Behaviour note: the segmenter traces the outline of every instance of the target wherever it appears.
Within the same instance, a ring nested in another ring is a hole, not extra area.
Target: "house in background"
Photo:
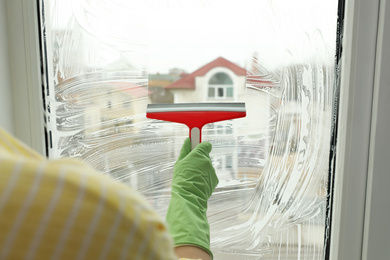
[[[68,80],[60,81],[56,88],[56,105],[55,109],[56,119],[56,126],[58,130],[66,132],[72,131],[76,134],[69,136],[70,135],[59,136],[58,143],[58,147],[69,147],[64,151],[60,151],[62,156],[83,156],[85,151],[90,150],[92,146],[86,144],[98,138],[107,137],[99,140],[99,145],[109,141],[110,138],[114,139],[116,135],[123,133],[129,133],[136,134],[143,130],[139,128],[139,123],[144,120],[143,114],[148,100],[148,90],[146,84],[146,80],[143,82],[135,82],[131,79],[126,79],[124,74],[121,78],[115,76],[122,75],[120,72],[111,73],[107,72],[104,76],[105,81],[92,81],[77,85],[75,83],[90,78],[94,79],[99,77],[99,72],[74,77]]]
[[[174,103],[182,103],[213,102],[234,101],[243,100],[245,93],[246,70],[222,57],[221,56],[193,72],[182,77],[165,88],[173,93]]]
[[[203,127],[202,134],[215,142],[212,159],[214,165],[217,170],[219,175],[224,175],[223,179],[247,178],[252,179],[256,179],[261,172],[259,169],[262,168],[268,149],[268,143],[264,137],[268,136],[270,115],[270,108],[269,93],[257,90],[272,86],[271,82],[264,79],[256,72],[256,63],[253,64],[248,76],[247,70],[228,60],[222,57],[219,57],[208,63],[191,73],[183,76],[179,79],[166,86],[165,89],[173,93],[173,103],[226,102],[246,102],[247,117],[244,119],[238,119],[233,121],[225,121],[208,124]],[[239,140],[239,136],[246,136],[245,140]],[[252,90],[247,90],[247,85],[250,85]],[[248,147],[251,149],[246,149],[240,147]],[[246,143],[246,146],[240,144]]]

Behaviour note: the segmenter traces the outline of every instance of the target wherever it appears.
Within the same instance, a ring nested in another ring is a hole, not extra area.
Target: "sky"
[[[222,56],[244,67],[250,62],[250,57],[255,51],[264,62],[270,66],[307,58],[314,53],[318,54],[318,49],[325,49],[325,45],[335,45],[337,1],[321,0],[287,0],[257,1],[251,0],[231,1],[227,0],[222,5],[220,1],[209,1],[205,4],[196,5],[192,3],[185,5],[168,5],[152,10],[149,21],[150,40],[149,45],[149,62],[151,71],[163,71],[168,68],[177,66],[190,72],[218,57]]]
[[[181,0],[51,0],[51,16],[53,28],[71,28],[76,36],[78,27],[80,34],[91,35],[100,41],[97,43],[86,42],[84,48],[89,52],[101,56],[95,61],[89,54],[90,62],[110,63],[119,57],[121,52],[128,51],[133,52],[127,59],[141,63],[145,60],[150,73],[166,73],[171,68],[178,68],[191,72],[220,56],[225,58],[243,67],[250,63],[250,58],[255,52],[262,62],[270,67],[317,57],[330,55],[326,52],[335,52],[337,0]]]
[[[178,67],[190,72],[220,56],[222,56],[239,65],[244,66],[248,55],[249,33],[249,17],[244,15],[246,7],[235,5],[222,8],[215,6],[207,7],[200,7],[162,8],[151,11],[151,17],[149,21],[150,40],[149,51],[149,62],[151,70],[156,71],[162,71],[172,67]]]

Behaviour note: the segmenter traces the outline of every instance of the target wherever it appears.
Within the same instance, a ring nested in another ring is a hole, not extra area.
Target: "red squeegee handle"
[[[200,143],[202,139],[201,132],[204,125],[210,123],[226,120],[234,119],[244,117],[246,116],[246,112],[239,111],[170,111],[168,112],[151,112],[147,113],[147,118],[155,119],[185,124],[189,127],[189,136],[191,140],[191,149],[193,149],[196,145]]]

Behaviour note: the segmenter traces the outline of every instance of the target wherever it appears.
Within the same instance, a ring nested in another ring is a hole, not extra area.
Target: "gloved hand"
[[[206,214],[207,208],[207,202],[218,183],[218,179],[210,159],[209,154],[212,148],[211,144],[207,142],[200,143],[191,151],[190,139],[188,137],[184,143],[179,157],[174,167],[171,192],[171,198],[166,217],[166,220],[169,225],[169,230],[174,241],[175,246],[186,245],[193,245],[203,249],[212,256],[210,249],[210,230]]]

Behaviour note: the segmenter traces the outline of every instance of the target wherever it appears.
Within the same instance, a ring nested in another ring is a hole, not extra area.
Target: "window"
[[[233,159],[231,155],[227,155],[226,158],[226,167],[227,169],[231,169],[233,166]]]
[[[220,87],[217,88],[217,93],[218,93],[217,97],[224,97],[225,96],[224,93],[224,91],[225,93],[224,88]]]
[[[221,54],[247,68],[245,99],[248,115],[245,119],[230,121],[231,128],[222,130],[215,123],[213,131],[206,127],[203,140],[212,142],[220,183],[209,203],[212,246],[216,259],[236,258],[259,259],[320,259],[324,254],[328,188],[325,182],[328,172],[331,130],[333,84],[335,77],[334,59],[337,1],[269,1],[228,1],[222,5],[220,1],[183,1],[177,6],[168,1],[149,6],[142,1],[91,1],[87,4],[77,1],[42,0],[49,17],[42,17],[42,37],[50,47],[42,51],[44,61],[53,67],[46,67],[46,93],[48,126],[53,136],[53,144],[49,151],[51,157],[69,156],[80,158],[99,170],[108,174],[144,193],[159,212],[163,212],[169,201],[160,193],[169,188],[173,168],[168,163],[177,159],[182,141],[188,133],[185,127],[169,123],[150,121],[143,116],[148,98],[148,72],[178,67],[188,71],[194,71]],[[205,82],[207,86],[202,94],[210,100],[229,100],[238,95],[233,83],[237,79],[223,72],[218,72]],[[89,124],[85,118],[98,110],[100,118],[98,127]],[[111,96],[118,94],[119,99],[112,97],[113,106],[107,112],[108,96],[104,88],[112,89]],[[131,102],[131,111],[125,108],[125,102]],[[131,117],[132,128],[125,125]],[[239,14],[246,14],[238,19],[231,19]],[[197,19],[202,12],[202,22]],[[224,169],[232,170],[225,174]]]
[[[233,87],[227,87],[226,90],[226,96],[229,97],[233,97]]]
[[[208,96],[211,97],[215,97],[215,88],[210,88],[209,86],[208,92]]]
[[[208,92],[208,97],[214,99],[223,99],[232,98],[233,96],[233,82],[231,78],[225,73],[219,72],[212,76],[209,81]]]
[[[225,73],[219,72],[212,76],[209,81],[209,84],[217,85],[224,84],[228,85],[232,85],[233,83],[230,77]]]

